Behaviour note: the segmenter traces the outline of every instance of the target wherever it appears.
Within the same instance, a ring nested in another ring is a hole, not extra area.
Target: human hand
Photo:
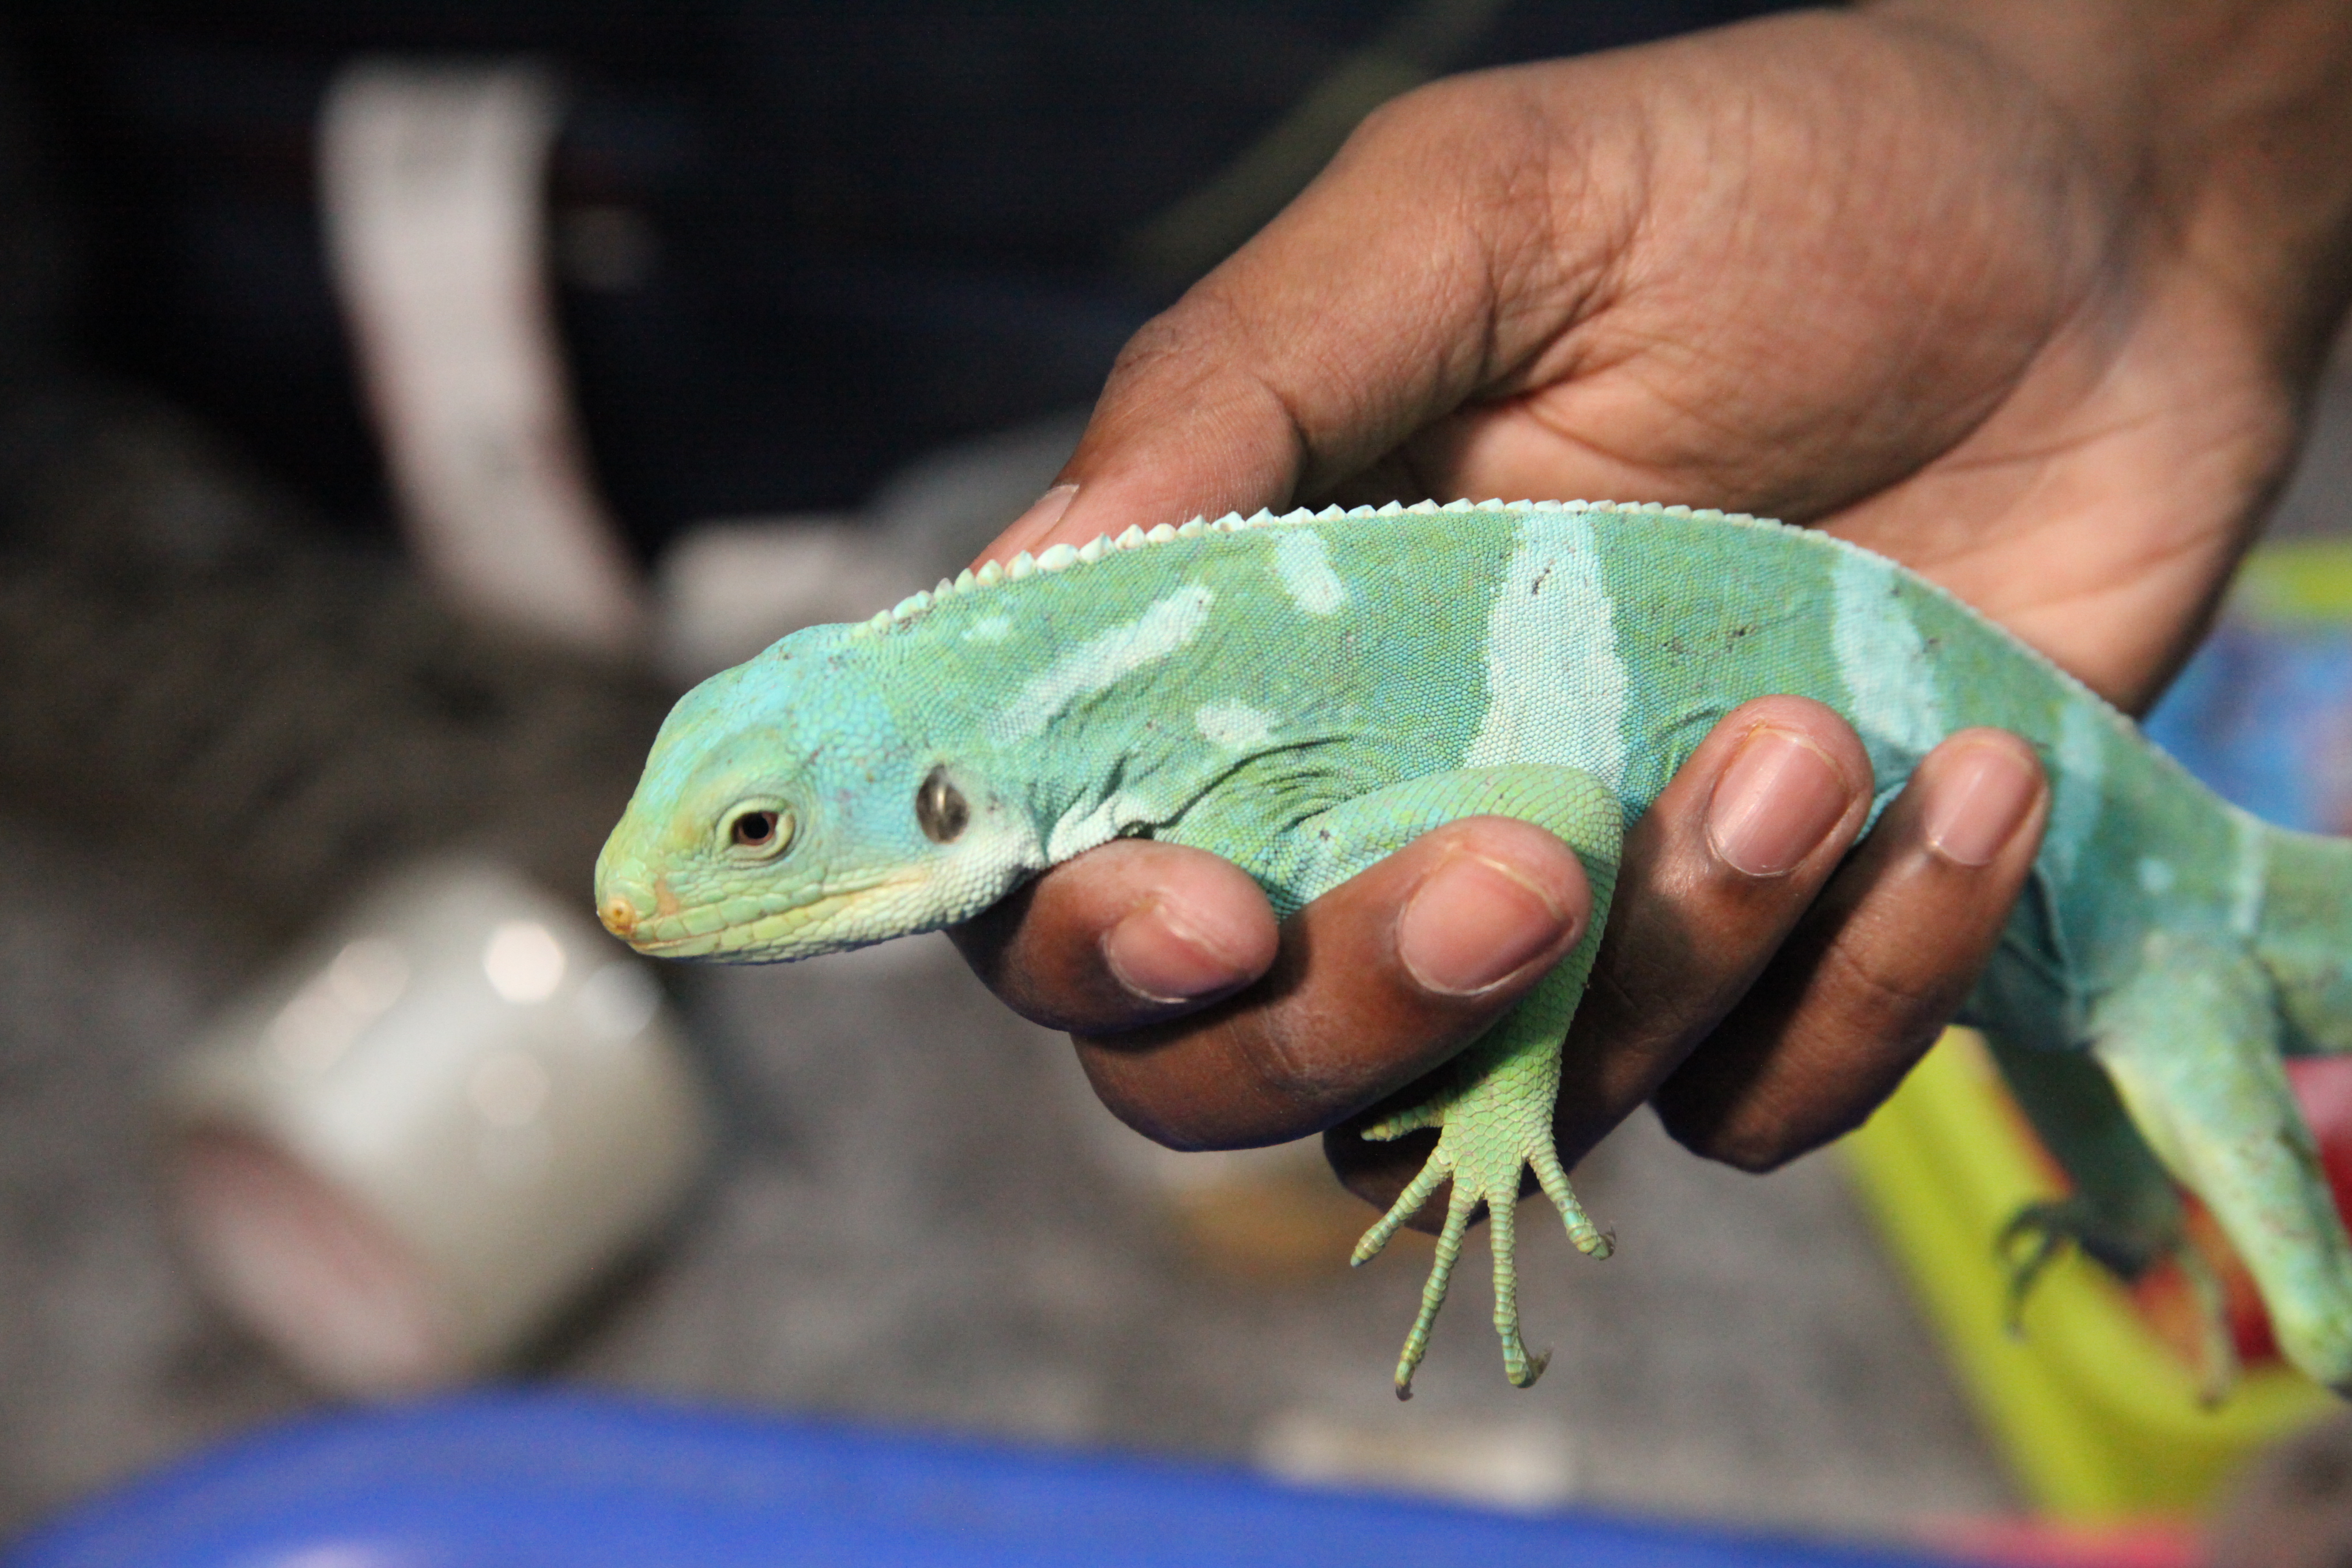
[[[2128,18],[2092,6],[1947,6],[1778,19],[1633,51],[1458,78],[1373,116],[1314,188],[1129,345],[1059,487],[997,543],[994,555],[1144,523],[1305,500],[1601,495],[1738,508],[1828,527],[1937,578],[2126,707],[2147,701],[2189,647],[2289,453],[2317,329],[2337,308],[2346,180],[2289,156],[2315,114],[2189,113],[2174,77],[2210,40],[2180,24],[2137,55]],[[1768,1165],[1849,1126],[1895,1082],[1981,963],[2038,838],[2042,785],[2022,747],[1978,733],[1950,741],[1836,879],[1871,786],[1853,738],[1829,714],[1783,706],[1727,720],[1636,829],[1601,964],[1571,1039],[1560,1141],[1571,1159],[1653,1087],[1671,1128],[1707,1153]],[[1099,1089],[1129,1120],[1172,1143],[1261,1141],[1332,1124],[1444,1060],[1571,945],[1585,909],[1572,857],[1522,827],[1463,823],[1424,840],[1275,930],[1257,891],[1234,868],[1164,844],[1118,844],[1060,870],[961,938],[977,968],[1024,1011],[1073,1028]],[[1413,974],[1412,895],[1492,873],[1477,950],[1521,963],[1467,996]],[[1723,853],[1721,812],[1820,827],[1809,848],[1759,877]],[[1974,867],[1934,847],[1946,793],[2009,833]],[[2282,80],[2342,82],[2343,26],[2302,37]],[[1412,1160],[1339,1139],[1335,1163],[1373,1195]],[[1720,782],[1754,733],[1788,742],[1744,805]],[[2277,67],[2279,50],[2241,28],[2231,58]],[[2246,172],[2245,128],[2268,123],[2273,164]],[[2181,12],[2291,12],[2217,3]]]

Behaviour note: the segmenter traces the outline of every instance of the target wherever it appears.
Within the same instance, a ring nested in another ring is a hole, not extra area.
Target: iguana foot
[[[1397,1396],[1409,1400],[1413,1373],[1425,1352],[1431,1326],[1444,1300],[1466,1229],[1481,1206],[1488,1212],[1495,1284],[1495,1325],[1501,1342],[1507,1377],[1517,1387],[1531,1386],[1546,1368],[1549,1353],[1529,1355],[1521,1339],[1516,1298],[1515,1222],[1523,1169],[1529,1168],[1563,1216],[1570,1241],[1582,1252],[1603,1258],[1612,1250],[1613,1239],[1593,1224],[1574,1194],[1552,1142],[1548,1115],[1525,1127],[1523,1116],[1495,1121],[1467,1113],[1475,1090],[1466,1100],[1435,1103],[1377,1122],[1360,1134],[1369,1141],[1388,1142],[1421,1127],[1441,1126],[1440,1140],[1418,1175],[1357,1245],[1350,1262],[1360,1266],[1379,1254],[1394,1234],[1442,1184],[1451,1182],[1447,1215],[1417,1314],[1394,1373]]]
[[[2048,1268],[2072,1246],[2079,1246],[2086,1231],[2087,1215],[2070,1200],[2032,1203],[2016,1212],[1995,1240],[1995,1254],[2009,1274],[2004,1325],[2011,1337],[2022,1335],[2022,1313],[2025,1301]]]
[[[2006,1327],[2011,1337],[2021,1337],[2024,1301],[2045,1271],[2071,1246],[2105,1263],[2121,1278],[2132,1278],[2151,1260],[2142,1252],[2137,1268],[2118,1264],[2092,1208],[2075,1198],[2026,1205],[2007,1223],[1996,1241],[1996,1252],[2010,1272]],[[2209,1406],[2221,1403],[2236,1385],[2241,1367],[2228,1316],[2224,1286],[2199,1247],[2183,1236],[2156,1255],[2170,1258],[2187,1285],[2196,1310],[2195,1361],[2200,1403]]]

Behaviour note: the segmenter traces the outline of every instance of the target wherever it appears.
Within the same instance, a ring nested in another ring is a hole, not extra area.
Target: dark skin
[[[1948,587],[2126,709],[2148,702],[2192,645],[2287,461],[2352,249],[2352,5],[2318,0],[2189,0],[2169,8],[2037,4],[1923,4],[1774,19],[1654,47],[1440,82],[1378,112],[1294,206],[1130,343],[1060,485],[992,548],[992,556],[1190,515],[1334,499],[1609,496],[1747,510],[1823,527],[1893,556]],[[1570,1038],[1557,1132],[1570,1163],[1645,1100],[1687,1146],[1748,1170],[1769,1169],[1854,1127],[1897,1083],[1967,993],[2027,874],[2048,808],[2037,760],[2012,736],[1966,731],[1939,746],[1857,848],[1874,783],[1853,732],[1819,704],[1774,697],[1731,713],[1633,829],[1593,982]],[[1097,1092],[1130,1124],[1175,1147],[1242,1146],[1321,1131],[1343,1181],[1381,1204],[1418,1168],[1417,1146],[1365,1144],[1349,1131],[1479,1035],[1578,940],[1591,911],[1580,866],[1559,841],[1524,824],[1481,818],[1440,828],[1280,924],[1240,870],[1202,852],[1132,840],[1084,855],[955,934],[972,966],[1016,1009],[1072,1034]]]

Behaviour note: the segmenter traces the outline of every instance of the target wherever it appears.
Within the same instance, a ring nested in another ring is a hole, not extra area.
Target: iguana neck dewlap
[[[1164,524],[961,575],[856,626],[810,628],[690,692],[670,715],[597,868],[605,923],[646,953],[765,963],[848,948],[968,920],[1039,869],[1125,834],[1210,849],[1247,869],[1285,915],[1437,825],[1471,815],[1509,814],[1559,833],[1586,861],[1597,918],[1580,948],[1435,1081],[1429,1100],[1367,1134],[1440,1130],[1424,1172],[1357,1249],[1369,1258],[1422,1201],[1450,1184],[1448,1223],[1396,1380],[1405,1393],[1470,1220],[1487,1211],[1506,1372],[1524,1385],[1542,1368],[1521,1346],[1513,1296],[1513,1218],[1523,1169],[1531,1169],[1580,1249],[1608,1251],[1559,1168],[1550,1137],[1560,1048],[1606,918],[1622,836],[1719,719],[1749,698],[1788,692],[1821,700],[1856,726],[1886,799],[1944,735],[1984,724],[2025,736],[2050,770],[2053,807],[2031,883],[1969,1004],[2076,1190],[2019,1218],[2041,1243],[2020,1279],[2070,1238],[2122,1269],[2189,1250],[2168,1173],[2202,1196],[2248,1261],[2290,1359],[2330,1386],[2352,1388],[2352,1257],[2279,1056],[2352,1047],[2352,970],[2343,954],[2352,847],[2270,827],[2213,797],[2085,687],[1937,588],[1881,557],[1816,532],[1681,507],[1462,502]]]

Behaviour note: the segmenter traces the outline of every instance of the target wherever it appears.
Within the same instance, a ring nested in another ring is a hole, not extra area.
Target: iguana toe
[[[1521,1172],[1532,1168],[1540,1185],[1560,1212],[1572,1243],[1589,1255],[1605,1258],[1612,1248],[1612,1238],[1591,1223],[1569,1184],[1546,1127],[1523,1139],[1499,1132],[1456,1104],[1435,1112],[1441,1140],[1413,1181],[1357,1245],[1352,1261],[1360,1264],[1373,1257],[1442,1184],[1451,1184],[1445,1221],[1416,1316],[1396,1368],[1395,1385],[1399,1399],[1410,1398],[1412,1375],[1425,1353],[1431,1329],[1450,1289],[1452,1274],[1470,1222],[1483,1209],[1487,1215],[1494,1268],[1495,1323],[1508,1381],[1521,1389],[1534,1384],[1549,1363],[1549,1352],[1529,1353],[1522,1340],[1516,1294],[1516,1224]]]

